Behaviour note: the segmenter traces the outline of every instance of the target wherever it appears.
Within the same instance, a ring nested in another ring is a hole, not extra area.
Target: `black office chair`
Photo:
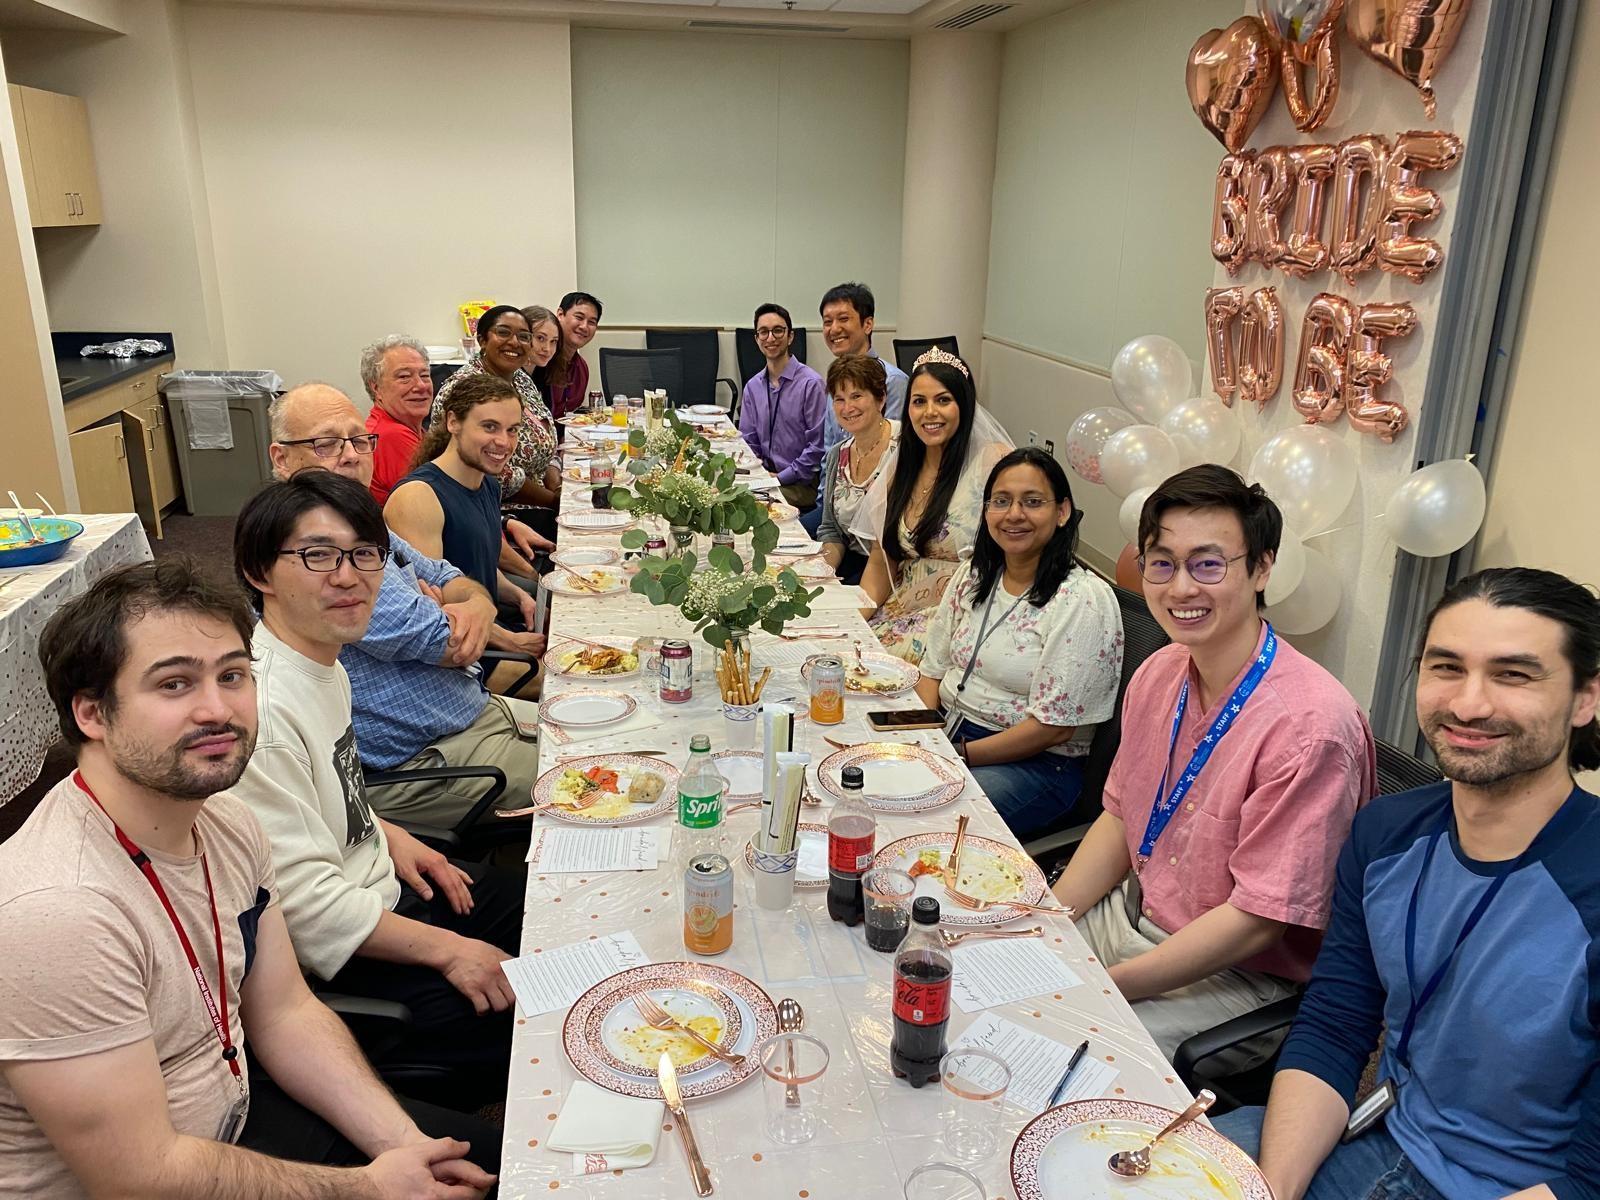
[[[892,344],[896,362],[900,369],[909,375],[917,358],[932,348],[937,347],[954,355],[960,355],[957,336],[952,335],[925,339],[893,339]]]
[[[452,856],[481,862],[499,848],[526,840],[529,832],[525,823],[495,819],[489,815],[508,786],[504,772],[496,766],[464,765],[427,768],[399,768],[391,770],[362,770],[367,786],[455,779],[484,779],[487,784],[486,790],[453,828],[446,829],[388,817],[384,818],[422,841]]]
[[[442,388],[446,381],[462,368],[466,364],[457,362],[444,362],[442,363],[431,363],[429,368],[435,394]]]
[[[1263,1104],[1267,1098],[1277,1061],[1276,1051],[1266,1062],[1239,1074],[1208,1073],[1203,1064],[1221,1052],[1264,1036],[1289,1029],[1303,998],[1299,993],[1279,1000],[1190,1037],[1181,1044],[1174,1055],[1174,1065],[1185,1084],[1193,1091],[1209,1086],[1219,1098],[1214,1114],[1236,1107]],[[1378,796],[1390,796],[1438,782],[1443,778],[1435,767],[1380,739],[1376,739]]]
[[[717,374],[720,362],[719,335],[715,328],[684,330],[646,330],[646,346],[651,349],[677,348],[682,352],[683,390],[681,395],[668,390],[668,402],[675,406],[717,403],[716,390],[718,384],[726,384],[730,394],[729,411],[733,410],[740,396],[740,386],[735,381]]]
[[[634,349],[602,348],[599,352],[601,384],[607,397],[622,395],[630,397],[642,396],[646,389],[665,389],[670,403],[677,404],[684,393],[684,362],[682,350],[676,347],[667,349]]]
[[[1023,847],[1048,875],[1071,855],[1101,811],[1101,800],[1106,780],[1120,742],[1120,718],[1123,698],[1129,681],[1140,665],[1170,640],[1150,612],[1142,595],[1114,585],[1123,627],[1124,655],[1117,697],[1112,716],[1097,728],[1083,767],[1083,788],[1078,804],[1055,825],[1037,835]]]
[[[756,340],[753,327],[736,327],[735,332],[735,347],[741,385],[746,383],[765,367],[765,359]],[[806,362],[806,329],[796,327],[790,350],[792,356],[802,362]]]

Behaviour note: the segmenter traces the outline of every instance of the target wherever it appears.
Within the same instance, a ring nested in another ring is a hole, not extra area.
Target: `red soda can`
[[[690,701],[692,695],[693,652],[689,642],[682,640],[667,640],[662,643],[660,651],[661,657],[659,695],[662,702],[679,703]]]

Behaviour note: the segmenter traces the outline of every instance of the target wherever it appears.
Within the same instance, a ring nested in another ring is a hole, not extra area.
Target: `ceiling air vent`
[[[974,5],[937,23],[934,27],[942,29],[966,29],[1009,10],[1014,5],[1002,3],[986,3]]]
[[[717,19],[691,19],[685,22],[687,29],[744,32],[756,31],[813,34],[850,32],[850,27],[842,25],[789,23]]]

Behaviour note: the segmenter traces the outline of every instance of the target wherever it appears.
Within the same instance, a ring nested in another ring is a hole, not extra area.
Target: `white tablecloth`
[[[808,1145],[782,1148],[766,1138],[760,1073],[734,1090],[690,1104],[690,1119],[720,1196],[742,1200],[899,1198],[908,1172],[923,1162],[942,1159],[939,1088],[913,1089],[890,1075],[891,956],[867,948],[861,927],[848,929],[827,918],[824,892],[798,892],[791,910],[775,913],[756,908],[742,847],[755,826],[755,809],[729,819],[730,846],[735,862],[735,925],[732,949],[711,960],[754,979],[775,999],[794,996],[806,1010],[806,1030],[829,1046],[825,1126]],[[664,1133],[651,1166],[614,1174],[575,1175],[571,1156],[544,1148],[567,1089],[579,1077],[563,1053],[561,1012],[528,1018],[518,1009],[502,1159],[501,1195],[514,1199],[560,1193],[647,1200],[694,1195],[677,1135]],[[1084,982],[1081,986],[990,1010],[1069,1045],[1088,1039],[1091,1053],[1119,1069],[1113,1093],[1181,1109],[1190,1097],[1068,919],[1028,915],[1011,927],[1044,922],[1047,944]],[[584,877],[529,874],[522,949],[526,953],[629,929],[654,962],[690,959],[682,943],[680,881],[670,864],[651,872]],[[695,695],[688,704],[662,704],[648,676],[604,685],[628,685],[641,706],[666,722],[619,740],[611,749],[664,748],[680,764],[694,732],[710,732],[714,750],[726,746],[710,647],[694,637]],[[688,625],[672,609],[654,608],[642,597],[627,594],[601,598],[552,598],[552,646],[559,651],[560,635],[690,635]],[[919,816],[878,816],[878,846],[920,830],[952,830],[959,813],[971,815],[971,832],[1015,843],[1007,828],[970,778],[964,796],[945,808]],[[845,724],[820,728],[805,720],[796,724],[796,749],[810,751],[814,765],[833,752],[823,734],[847,743],[872,739],[863,713],[870,708],[920,706],[914,694],[893,701],[848,699]],[[992,1159],[973,1167],[991,1198],[1012,1195],[1008,1165],[1011,1139],[1032,1114],[1008,1109],[1006,1138]],[[834,604],[806,624],[847,627],[871,645],[867,624],[847,605]],[[775,670],[765,698],[805,697],[796,669]],[[941,733],[925,731],[884,739],[914,742],[955,757]],[[950,1042],[979,1016],[952,1007]],[[549,736],[541,738],[541,767],[550,769],[561,747]],[[616,537],[572,536],[562,530],[562,544],[616,544]],[[571,484],[562,505],[586,505],[588,495]],[[770,639],[757,634],[752,653],[757,672]],[[545,686],[547,699],[574,685],[553,676]],[[802,821],[825,823],[827,808],[805,808]]]
[[[43,671],[37,655],[38,640],[50,616],[67,600],[82,593],[106,571],[124,564],[150,560],[152,550],[135,514],[72,515],[86,527],[63,557],[51,563],[0,570],[0,715],[0,803],[8,802],[37,778],[48,750],[60,735],[57,714],[46,693]]]

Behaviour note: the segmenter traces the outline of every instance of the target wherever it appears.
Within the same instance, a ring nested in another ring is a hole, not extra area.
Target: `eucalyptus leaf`
[[[620,537],[620,544],[625,549],[639,549],[643,547],[647,539],[647,535],[644,530],[635,528],[624,531]]]

